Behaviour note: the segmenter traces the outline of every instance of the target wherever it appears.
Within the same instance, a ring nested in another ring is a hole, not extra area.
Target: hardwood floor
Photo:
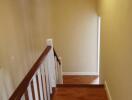
[[[75,86],[73,87],[62,87],[56,88],[55,92],[52,98],[52,100],[108,100],[106,94],[105,90],[103,89],[105,88],[99,87],[77,87],[79,86],[75,87]]]
[[[58,85],[57,84],[57,88],[56,88],[51,100],[108,100],[107,97],[106,92],[104,88],[104,85],[100,84],[99,83],[98,78],[99,80],[98,76],[64,76],[63,79],[64,77],[63,81],[64,79],[64,84]]]
[[[73,75],[65,75],[64,74],[63,79],[64,84],[100,84],[99,81],[99,77],[94,75],[90,76],[87,75],[83,76],[77,75],[79,76]]]

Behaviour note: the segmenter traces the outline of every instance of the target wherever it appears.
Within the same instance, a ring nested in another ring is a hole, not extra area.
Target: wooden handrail
[[[56,58],[60,66],[61,64],[61,62],[54,48],[53,47],[54,55]]]
[[[10,100],[19,100],[22,96],[28,87],[29,84],[33,76],[42,63],[43,61],[44,60],[51,49],[51,46],[47,46],[46,48],[39,58],[28,73],[27,74],[20,84],[16,89],[9,99]]]

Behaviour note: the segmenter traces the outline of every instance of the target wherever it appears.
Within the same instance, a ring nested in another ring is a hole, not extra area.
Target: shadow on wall
[[[12,90],[13,92],[13,87],[12,83],[9,72],[5,71],[0,65],[0,89],[2,92],[0,94],[0,100],[8,100],[7,96],[8,97],[9,97],[11,92]]]

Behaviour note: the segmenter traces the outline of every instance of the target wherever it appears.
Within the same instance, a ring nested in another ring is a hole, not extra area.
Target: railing
[[[55,59],[55,63],[56,77],[56,83],[59,84],[63,84],[62,70],[62,64],[60,56],[59,58],[58,56],[54,48],[53,48]]]
[[[42,54],[36,62],[28,73],[20,84],[9,99],[10,100],[50,100],[50,96],[52,93],[52,88],[55,87],[56,84],[62,82],[61,74],[59,70],[63,70],[62,69],[61,62],[59,59],[52,46],[47,46],[43,53]],[[51,71],[52,71],[56,72],[54,73],[56,77],[53,77],[53,72],[49,72]],[[55,68],[55,71],[54,71],[52,67],[56,67]],[[54,62],[55,65],[52,66],[53,62]],[[61,66],[60,69],[59,68],[59,66]],[[54,59],[50,59],[53,58],[54,56]],[[52,70],[49,69],[52,68]],[[53,51],[53,56],[52,54]],[[59,76],[60,74],[61,76]],[[59,80],[60,78],[61,80]],[[57,59],[59,60],[56,60]]]
[[[61,65],[61,61],[58,56],[54,48],[53,47],[54,55],[56,57],[56,61],[60,64],[58,65]]]

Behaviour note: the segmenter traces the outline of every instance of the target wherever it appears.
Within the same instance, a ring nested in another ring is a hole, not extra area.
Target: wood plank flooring
[[[94,75],[89,76],[87,75],[82,75],[84,76],[80,75],[65,75],[64,74],[63,79],[64,84],[100,84],[99,81],[99,77]]]
[[[108,100],[106,93],[106,92],[103,85],[95,84],[96,83],[92,84],[91,83],[99,77],[97,76],[64,76],[64,85],[58,85],[58,86],[55,90],[54,94],[52,95],[52,99],[50,100]]]
[[[108,100],[106,94],[105,90],[103,89],[105,88],[99,87],[60,87],[62,88],[58,87],[60,88],[56,88],[55,92],[52,98],[52,100]]]

